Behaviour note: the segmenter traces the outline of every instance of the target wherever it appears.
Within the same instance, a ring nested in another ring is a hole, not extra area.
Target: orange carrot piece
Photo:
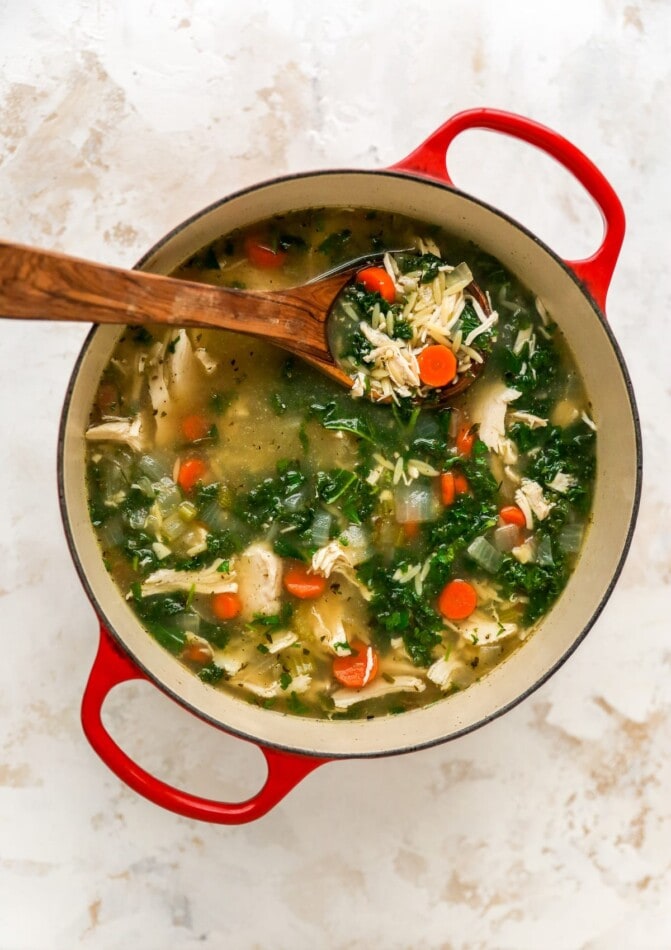
[[[522,528],[526,527],[526,517],[520,508],[515,505],[509,505],[501,508],[499,512],[500,519],[506,524],[511,524]]]
[[[334,678],[343,686],[351,688],[361,688],[374,679],[378,672],[379,666],[379,658],[377,652],[373,647],[355,639],[350,645],[353,652],[345,656],[338,656],[334,659],[332,669]]]
[[[203,438],[207,435],[211,427],[210,422],[203,416],[199,414],[192,414],[187,416],[182,420],[181,427],[184,437],[189,441],[193,442]]]
[[[438,601],[438,607],[442,615],[449,620],[460,620],[465,619],[472,614],[477,605],[477,593],[471,584],[461,579],[454,579],[447,584],[440,593]]]
[[[452,350],[442,344],[434,344],[426,347],[418,354],[417,359],[421,381],[426,385],[433,387],[441,387],[450,383],[455,377],[457,373],[457,359]]]
[[[410,541],[415,539],[419,534],[420,527],[419,522],[413,521],[402,523],[403,534],[406,540]]]
[[[250,263],[259,268],[264,269],[278,269],[283,266],[287,258],[287,253],[280,250],[274,250],[270,247],[261,239],[255,236],[249,235],[244,242],[245,253]]]
[[[184,461],[180,466],[177,482],[184,492],[191,492],[197,483],[201,481],[207,469],[205,462],[197,458],[191,458]]]
[[[454,472],[454,479],[455,491],[457,495],[467,493],[469,490],[469,486],[468,481],[464,475],[460,472]]]
[[[117,407],[119,398],[118,389],[112,382],[106,382],[101,384],[96,395],[96,405],[103,414],[109,414],[111,410]]]
[[[284,574],[283,583],[286,590],[295,597],[306,600],[319,598],[326,590],[326,578],[319,574],[312,573],[306,565],[296,561]]]
[[[475,440],[475,433],[471,431],[471,427],[467,424],[461,426],[456,437],[456,447],[459,454],[463,457],[470,458]]]
[[[394,303],[396,296],[396,292],[394,282],[385,269],[380,267],[368,267],[357,273],[356,278],[357,283],[361,283],[368,292],[378,292],[388,303]]]
[[[183,650],[181,655],[183,659],[193,663],[206,664],[212,661],[213,655],[210,645],[194,641],[187,644]]]
[[[227,621],[233,619],[240,614],[242,607],[242,603],[238,594],[234,592],[222,592],[211,595],[211,609],[217,619]]]
[[[442,504],[447,507],[453,504],[456,495],[455,474],[451,471],[441,473],[440,478],[440,488]]]

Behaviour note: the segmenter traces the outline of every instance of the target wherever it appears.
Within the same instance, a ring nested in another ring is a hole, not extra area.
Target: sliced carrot
[[[323,594],[326,587],[326,578],[319,574],[312,573],[306,565],[296,561],[284,574],[283,583],[286,590],[294,596],[300,599],[314,599],[319,597]]]
[[[455,477],[452,471],[442,472],[440,476],[440,487],[442,504],[447,507],[454,503],[456,494]]]
[[[233,619],[240,614],[242,607],[242,603],[238,594],[234,592],[222,592],[211,595],[211,607],[212,611],[217,618],[225,621]]]
[[[420,527],[419,522],[413,521],[408,522],[404,522],[402,525],[404,535],[407,540],[414,540],[419,534]]]
[[[368,292],[378,292],[388,303],[394,303],[396,296],[396,291],[394,283],[392,279],[384,268],[378,267],[368,267],[357,273],[356,277],[356,281],[364,286]]]
[[[348,655],[336,657],[333,662],[333,676],[341,685],[351,688],[361,688],[374,679],[378,672],[379,664],[378,654],[373,647],[355,639],[350,645],[352,653]]]
[[[427,345],[417,356],[420,378],[423,383],[432,387],[441,387],[450,383],[455,377],[457,373],[457,359],[452,350],[442,344]]]
[[[96,405],[103,414],[107,414],[113,409],[117,407],[119,396],[117,386],[110,382],[105,382],[100,385],[96,395]]]
[[[469,485],[468,481],[464,475],[460,472],[454,472],[454,481],[455,491],[457,495],[467,493],[469,490]]]
[[[450,620],[460,620],[465,619],[472,614],[477,605],[477,593],[471,584],[461,579],[454,579],[445,586],[439,595],[438,604],[439,609],[443,616]]]
[[[278,269],[283,266],[287,258],[287,253],[280,250],[273,250],[267,243],[255,236],[250,235],[245,240],[244,245],[247,258],[253,266],[263,269]]]
[[[456,437],[456,447],[459,454],[460,455],[467,458],[471,456],[472,451],[475,440],[475,433],[469,425],[466,424],[461,426]]]
[[[194,663],[205,664],[209,663],[213,657],[212,650],[208,644],[192,641],[186,645],[181,654],[183,659]]]
[[[203,460],[196,458],[190,458],[181,463],[177,480],[178,485],[186,492],[190,492],[203,477],[207,470],[207,466]]]
[[[511,524],[520,527],[526,527],[526,517],[519,507],[515,505],[509,505],[501,508],[499,512],[500,519],[506,524]]]
[[[203,416],[199,414],[193,414],[187,416],[182,420],[181,427],[184,437],[189,441],[196,441],[205,437],[210,430],[211,426],[210,422]]]

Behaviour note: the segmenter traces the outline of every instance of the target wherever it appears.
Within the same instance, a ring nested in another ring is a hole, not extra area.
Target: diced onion
[[[583,526],[579,524],[567,524],[562,527],[558,535],[558,543],[560,550],[566,553],[576,553],[581,549],[584,531]]]
[[[105,524],[99,530],[99,536],[103,549],[117,546],[122,544],[124,540],[124,528],[123,523],[120,517],[116,516],[103,523]]]
[[[176,614],[170,619],[173,626],[183,632],[197,635],[199,630],[201,618],[199,614],[192,610],[188,610],[181,613]]]
[[[152,482],[149,477],[145,475],[142,475],[136,479],[133,486],[140,490],[147,498],[152,499],[154,498],[156,494]]]
[[[158,459],[153,456],[147,455],[142,455],[138,461],[138,467],[142,473],[150,478],[154,482],[158,482],[168,475],[168,469]]]
[[[445,274],[445,293],[452,295],[463,289],[472,282],[473,277],[468,265],[462,262],[451,271]]]
[[[495,573],[501,565],[504,556],[483,536],[479,536],[467,547],[467,552],[474,561],[485,570],[491,573]]]
[[[370,538],[366,529],[359,525],[351,524],[340,535],[341,543],[344,539],[348,560],[353,564],[358,564],[363,562],[369,558],[372,554]]]
[[[169,477],[164,477],[159,481],[158,488],[157,505],[162,515],[168,515],[174,511],[182,501],[182,497],[181,492],[175,483]]]
[[[552,545],[549,536],[544,535],[537,546],[536,555],[536,563],[542,566],[554,566],[554,560],[552,550]]]
[[[311,537],[312,543],[318,547],[322,547],[329,543],[331,525],[333,520],[331,514],[323,510],[318,510],[315,514],[311,530]]]
[[[283,505],[286,510],[290,512],[295,512],[301,510],[305,506],[308,496],[306,490],[301,491],[293,494],[286,498]]]
[[[221,507],[217,499],[210,499],[203,507],[200,514],[200,520],[204,522],[211,530],[217,531],[221,531],[225,529],[229,523],[230,519],[226,512]]]
[[[517,525],[511,524],[506,524],[496,529],[494,533],[494,545],[498,551],[504,552],[508,552],[519,543],[519,529]]]
[[[401,524],[408,523],[421,523],[435,521],[439,514],[440,506],[434,485],[417,479],[409,485],[401,483],[397,484],[394,489],[395,517],[397,522]]]
[[[181,536],[186,531],[186,525],[179,515],[179,514],[175,512],[163,520],[162,531],[166,538],[172,542]]]

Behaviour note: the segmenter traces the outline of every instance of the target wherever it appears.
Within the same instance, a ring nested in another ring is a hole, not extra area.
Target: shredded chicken
[[[238,591],[236,572],[233,566],[233,562],[229,560],[229,571],[222,573],[219,569],[224,562],[222,558],[217,558],[210,565],[199,570],[191,571],[183,571],[168,569],[161,569],[148,576],[141,586],[142,597],[160,593],[168,593],[179,590],[186,591],[193,591],[200,594],[209,594]],[[133,593],[128,594],[129,599]]]
[[[503,623],[478,608],[465,620],[447,624],[453,629],[457,630],[461,637],[469,641],[476,646],[495,643],[518,633],[519,629],[518,625],[514,623]]]
[[[533,529],[534,524],[533,515],[540,521],[548,517],[552,508],[553,504],[545,499],[541,486],[537,482],[522,477],[520,486],[515,493],[515,500],[517,504],[525,514],[526,526],[529,530]]]
[[[372,596],[371,592],[359,579],[355,570],[356,565],[362,561],[362,550],[355,545],[344,547],[336,540],[332,540],[326,545],[316,551],[313,555],[311,563],[311,570],[328,578],[333,573],[340,574],[357,587],[363,598],[368,601]]]
[[[85,434],[86,439],[90,441],[105,441],[125,444],[138,453],[144,451],[147,447],[148,443],[142,414],[138,415],[132,418],[106,417],[102,423],[88,428]]]
[[[450,688],[455,680],[455,675],[464,669],[464,663],[452,658],[447,659],[443,657],[434,662],[427,671],[426,675],[428,679],[444,691]]]
[[[367,685],[359,689],[351,689],[347,688],[336,690],[331,697],[337,709],[345,709],[357,703],[377,698],[398,692],[423,692],[427,686],[419,677],[401,675],[396,677],[391,677],[389,680],[379,677]]]
[[[546,483],[548,488],[560,494],[564,494],[577,484],[577,479],[575,476],[562,472],[558,472],[550,482]]]
[[[534,429],[542,427],[546,427],[549,423],[548,419],[543,418],[526,411],[520,410],[516,410],[510,414],[510,420],[520,422],[528,426],[529,428]]]
[[[471,406],[471,418],[474,423],[479,423],[478,436],[490,449],[498,454],[509,449],[505,425],[506,413],[510,403],[515,401],[521,395],[520,391],[508,387],[502,382],[495,382],[488,386],[480,388]]]
[[[242,604],[242,620],[250,620],[259,614],[264,616],[278,613],[281,605],[282,581],[282,561],[266,543],[254,543],[237,557],[236,562],[238,589]]]

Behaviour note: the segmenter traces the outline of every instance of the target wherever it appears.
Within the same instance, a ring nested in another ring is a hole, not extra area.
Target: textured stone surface
[[[533,950],[667,948],[671,945],[671,638],[670,369],[668,235],[671,227],[669,3],[568,0],[560,4],[346,0],[333,4],[166,0],[161,4],[74,0],[4,0],[0,13],[0,235],[116,264],[130,265],[160,236],[191,213],[234,189],[283,173],[331,166],[380,167],[404,156],[451,113],[480,104],[523,113],[556,129],[585,151],[611,179],[628,213],[628,234],[609,297],[609,317],[631,370],[643,422],[647,470],[639,525],[626,568],[608,606],[582,646],[557,675],[517,709],[476,733],[432,750],[396,758],[331,764],[314,773],[268,817],[246,828],[213,827],[182,819],[149,804],[119,783],[89,749],[79,725],[79,703],[96,647],[96,621],[69,559],[58,512],[54,462],[60,406],[85,327],[3,323],[0,353],[0,723],[0,948],[96,948],[416,948]],[[147,686],[122,687],[108,700],[108,719],[126,749],[161,777],[200,794],[245,797],[264,775],[258,752],[201,724]],[[530,149],[476,132],[455,145],[451,166],[456,183],[512,213],[566,257],[588,255],[599,243],[599,215],[567,175]]]

